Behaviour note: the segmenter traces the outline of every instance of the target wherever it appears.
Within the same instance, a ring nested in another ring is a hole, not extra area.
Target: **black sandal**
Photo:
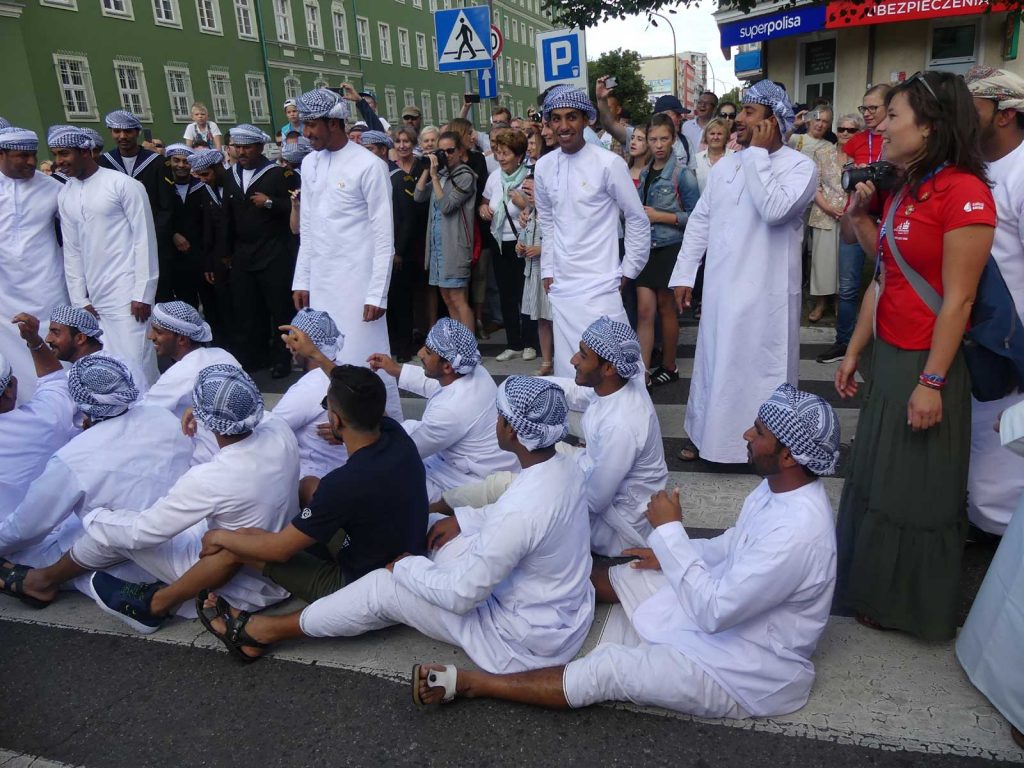
[[[700,459],[699,449],[696,446],[691,440],[685,438],[683,447],[680,450],[676,455],[679,460],[686,462],[692,462]]]
[[[196,606],[199,619],[205,628],[213,635],[222,642],[231,654],[247,664],[257,661],[262,656],[250,656],[241,649],[247,647],[265,650],[270,645],[254,640],[246,630],[246,626],[252,615],[249,611],[241,611],[237,617],[231,614],[229,604],[218,595],[214,609],[203,606],[209,594],[208,590],[204,590],[196,597]],[[213,626],[211,621],[219,617],[225,624],[225,633],[220,633]]]
[[[658,367],[651,375],[650,387],[655,387],[674,382],[679,380],[679,374],[677,369],[671,371],[659,365]]]
[[[50,605],[51,601],[41,600],[25,593],[23,586],[23,582],[26,575],[31,568],[25,565],[10,563],[10,565],[0,565],[0,578],[3,582],[0,592],[7,594],[19,600],[23,603],[35,609],[43,609]]]

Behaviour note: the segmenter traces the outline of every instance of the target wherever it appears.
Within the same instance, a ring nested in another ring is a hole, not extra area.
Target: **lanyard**
[[[877,250],[877,254],[874,277],[877,278],[880,274],[883,255],[882,245],[885,239],[887,230],[886,221],[883,220],[883,224],[879,227]],[[922,186],[949,165],[949,162],[944,162],[930,172],[923,178],[919,187]],[[892,201],[893,211],[897,210],[904,197],[901,189],[901,193]],[[895,224],[895,213],[892,220]]]

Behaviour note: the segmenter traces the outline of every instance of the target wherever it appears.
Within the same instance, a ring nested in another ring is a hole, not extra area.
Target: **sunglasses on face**
[[[857,129],[854,127],[839,127],[835,129],[837,133],[856,133]]]
[[[161,143],[153,143],[152,147],[153,146],[156,148],[164,148],[165,145]]]
[[[457,148],[439,148],[439,150],[437,151],[443,152],[449,156],[453,155],[457,152]]]
[[[402,119],[406,121],[412,121],[420,119],[420,116],[416,115],[407,114],[402,116]]]
[[[719,113],[719,117],[730,120],[734,120],[736,117],[736,113],[730,112],[723,112]]]

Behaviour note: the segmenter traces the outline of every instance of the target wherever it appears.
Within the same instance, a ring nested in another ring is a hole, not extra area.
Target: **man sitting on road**
[[[437,703],[457,696],[498,698],[556,708],[577,708],[608,700],[660,706],[701,717],[778,716],[798,710],[806,703],[815,674],[811,658],[828,618],[835,579],[835,539],[832,509],[819,476],[833,473],[838,459],[840,432],[838,417],[826,401],[783,383],[760,408],[754,425],[744,433],[750,464],[765,480],[746,498],[735,527],[713,539],[690,539],[683,526],[677,491],[672,497],[662,491],[652,500],[646,515],[655,529],[649,538],[650,549],[630,550],[639,560],[593,573],[599,600],[622,603],[628,623],[616,612],[612,614],[601,645],[587,656],[564,665],[509,676],[432,664],[413,668],[413,699],[418,703]]]

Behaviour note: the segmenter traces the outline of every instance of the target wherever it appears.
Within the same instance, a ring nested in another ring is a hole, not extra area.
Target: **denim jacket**
[[[675,225],[658,223],[651,225],[651,244],[652,248],[681,242],[689,215],[694,210],[700,195],[695,173],[678,162],[674,155],[670,155],[667,163],[660,172],[652,171],[653,162],[641,171],[638,192],[644,205],[663,212],[673,212],[677,219]],[[644,190],[648,176],[652,172],[659,174],[651,184],[645,201]]]

